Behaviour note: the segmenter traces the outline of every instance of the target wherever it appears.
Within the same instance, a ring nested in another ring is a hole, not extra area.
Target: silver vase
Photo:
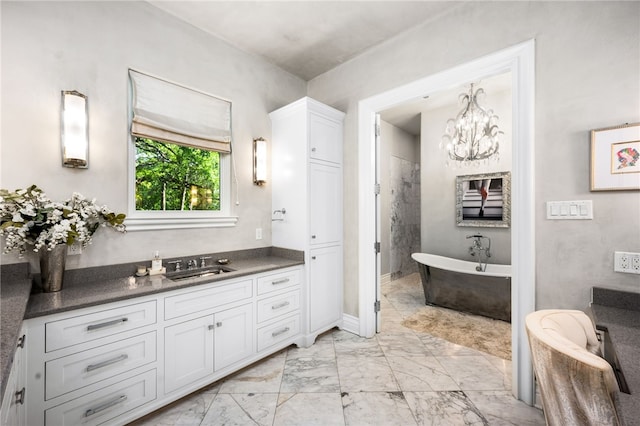
[[[40,257],[41,287],[43,292],[55,292],[60,291],[62,287],[67,255],[67,244],[58,244],[50,251],[43,248],[39,251]]]

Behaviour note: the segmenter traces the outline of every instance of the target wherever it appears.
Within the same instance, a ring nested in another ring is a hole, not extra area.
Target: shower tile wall
[[[405,160],[391,155],[390,160],[391,217],[390,248],[390,267],[391,281],[418,271],[416,262],[411,259],[411,253],[420,251],[420,164]]]

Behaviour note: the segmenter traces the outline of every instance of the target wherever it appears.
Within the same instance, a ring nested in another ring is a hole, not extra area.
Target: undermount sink
[[[175,271],[166,273],[165,275],[167,278],[175,281],[192,278],[197,278],[222,274],[235,271],[236,270],[231,268],[220,266],[214,266],[210,267],[188,270]]]

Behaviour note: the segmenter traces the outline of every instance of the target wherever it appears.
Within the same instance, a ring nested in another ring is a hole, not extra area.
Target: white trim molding
[[[354,334],[359,335],[360,325],[359,318],[348,314],[343,314],[343,319],[341,329]]]
[[[359,225],[358,231],[359,335],[367,337],[374,336],[376,328],[376,316],[374,308],[376,297],[376,285],[380,279],[376,274],[376,257],[373,249],[377,219],[370,212],[375,211],[375,139],[374,126],[376,113],[420,96],[426,96],[445,88],[454,87],[491,76],[511,71],[512,85],[513,125],[512,200],[511,253],[513,273],[512,282],[512,315],[513,395],[531,406],[534,402],[534,379],[524,322],[525,315],[535,310],[535,207],[534,157],[535,43],[533,39],[522,43],[360,101],[358,109]]]

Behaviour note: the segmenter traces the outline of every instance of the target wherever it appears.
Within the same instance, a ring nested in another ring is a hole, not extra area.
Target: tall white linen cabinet
[[[272,246],[304,251],[305,257],[307,314],[303,326],[306,332],[307,344],[311,344],[318,335],[336,326],[342,327],[343,303],[343,261],[342,154],[344,113],[310,98],[306,97],[270,113],[272,128],[272,206],[274,210],[272,229]]]

